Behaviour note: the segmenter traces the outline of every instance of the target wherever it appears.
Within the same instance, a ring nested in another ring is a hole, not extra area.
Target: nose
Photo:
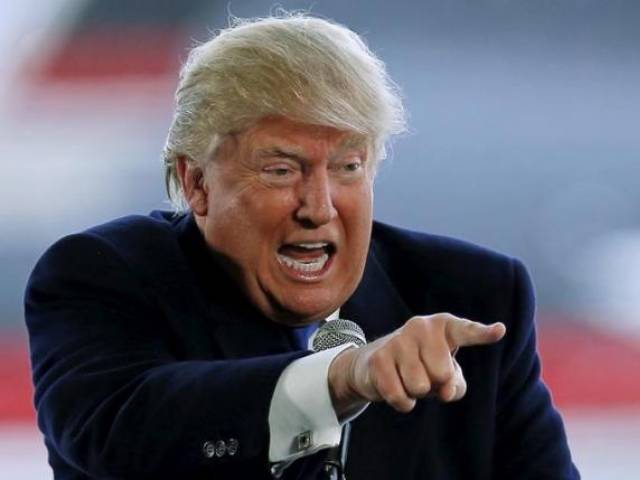
[[[320,226],[330,222],[336,217],[337,212],[333,203],[332,194],[332,190],[329,177],[327,171],[323,169],[309,174],[300,185],[300,205],[296,213],[296,219],[305,224],[311,228]]]

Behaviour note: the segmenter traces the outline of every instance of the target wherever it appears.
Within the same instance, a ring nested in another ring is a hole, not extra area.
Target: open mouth
[[[335,243],[329,242],[299,242],[301,243],[284,244],[278,249],[277,258],[280,264],[297,274],[304,276],[317,276],[327,270],[331,259],[336,251]]]

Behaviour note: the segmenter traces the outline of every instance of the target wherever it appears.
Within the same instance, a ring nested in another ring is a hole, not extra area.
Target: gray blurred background
[[[411,133],[397,140],[379,177],[376,194],[376,218],[407,227],[461,237],[523,258],[536,280],[541,310],[574,313],[621,302],[638,313],[640,292],[640,134],[640,2],[629,0],[595,1],[353,1],[280,1],[285,9],[302,9],[340,21],[365,36],[371,48],[386,61],[389,71],[403,91],[410,118]],[[3,273],[0,288],[0,322],[6,325],[21,322],[21,293],[31,267],[46,246],[62,235],[117,216],[165,207],[160,154],[171,115],[175,71],[192,43],[227,25],[228,13],[240,16],[264,15],[273,10],[271,1],[53,1],[38,13],[9,1],[2,9],[23,19],[23,31],[1,43],[4,53],[0,116],[3,171],[0,207],[0,259]],[[152,32],[148,53],[163,65],[154,71],[137,71],[126,34],[138,28]],[[95,30],[108,33],[94,55],[80,55]],[[110,71],[100,63],[102,54],[125,65]],[[626,261],[635,256],[635,269]]]
[[[549,376],[561,386],[568,352],[580,352],[591,361],[595,345],[611,345],[601,356],[612,357],[626,347],[616,389],[628,391],[619,406],[633,409],[632,419],[640,425],[640,379],[628,369],[640,367],[640,2],[632,0],[534,0],[362,1],[279,1],[280,8],[305,10],[341,22],[364,36],[372,49],[384,60],[403,93],[410,118],[410,132],[396,140],[376,182],[376,218],[405,227],[459,237],[520,257],[531,270],[538,292],[538,320],[550,339],[542,345]],[[61,236],[119,216],[167,207],[160,154],[171,118],[176,74],[189,46],[227,25],[229,16],[263,16],[275,10],[272,1],[64,0],[0,2],[0,141],[2,156],[0,199],[0,334],[22,343],[22,294],[29,272],[45,248]],[[583,392],[561,396],[568,405],[608,407],[612,400]],[[607,384],[612,371],[608,365],[599,378]],[[598,367],[587,366],[591,381]],[[594,332],[587,340],[575,332]],[[640,432],[626,443],[640,442]],[[551,341],[565,336],[569,343]]]

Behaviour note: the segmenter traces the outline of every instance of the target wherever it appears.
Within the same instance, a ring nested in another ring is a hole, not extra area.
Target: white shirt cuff
[[[328,369],[333,359],[342,351],[356,345],[348,343],[303,357],[291,363],[282,373],[276,385],[272,399],[268,418],[270,431],[269,460],[273,462],[284,462],[288,464],[298,458],[312,454],[322,449],[336,446],[341,442],[341,425],[353,419],[363,412],[366,406],[339,423],[331,401],[328,384]]]

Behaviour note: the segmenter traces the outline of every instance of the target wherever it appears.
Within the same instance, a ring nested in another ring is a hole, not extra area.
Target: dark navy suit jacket
[[[191,215],[156,214],[127,217],[60,240],[44,254],[31,276],[26,293],[26,319],[30,337],[36,408],[56,479],[268,479],[268,410],[275,384],[283,369],[294,360],[309,353],[294,350],[288,330],[266,319],[240,293],[206,245]],[[359,322],[370,341],[391,332],[413,315],[446,312],[486,323],[505,322],[508,335],[496,345],[460,349],[457,357],[469,384],[465,399],[448,405],[432,398],[422,399],[411,413],[401,414],[382,403],[372,404],[353,424],[347,469],[348,479],[571,479],[579,477],[571,462],[562,423],[540,378],[540,366],[535,347],[533,291],[526,271],[518,261],[460,241],[411,232],[376,223],[364,275],[358,289],[341,309],[341,316]],[[287,479],[315,477],[323,452],[296,462],[284,473]],[[210,457],[202,450],[205,442],[238,440],[237,453]]]

